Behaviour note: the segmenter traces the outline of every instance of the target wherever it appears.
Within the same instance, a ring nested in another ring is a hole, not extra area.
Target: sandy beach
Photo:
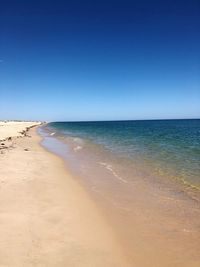
[[[2,123],[0,129],[1,140],[0,145],[0,237],[0,267],[45,266],[60,267],[64,266],[77,267],[168,267],[198,267],[200,262],[199,249],[199,204],[194,200],[190,200],[180,191],[170,189],[170,193],[161,187],[155,187],[155,183],[142,183],[136,180],[133,187],[123,188],[123,183],[118,183],[119,188],[115,188],[117,198],[111,193],[104,195],[112,200],[112,206],[106,198],[102,199],[95,191],[91,194],[77,176],[73,176],[66,167],[62,159],[44,149],[41,145],[42,138],[38,135],[37,130],[38,123],[17,123],[11,122],[6,124],[8,132]],[[131,192],[131,198],[127,197],[129,188]]]
[[[34,128],[28,131],[28,135],[18,139],[16,135],[21,136],[21,134],[15,134],[35,124],[33,123],[24,123],[20,124],[10,123],[8,133],[1,125],[1,139],[12,136],[12,140],[5,141],[6,147],[1,149],[0,160],[0,167],[1,171],[0,180],[0,234],[1,238],[0,243],[0,267],[12,266],[18,267],[27,266],[76,266],[74,267],[85,266],[97,267],[104,266],[112,267],[123,266],[129,266],[126,260],[110,226],[105,221],[97,209],[95,205],[84,191],[65,169],[62,160],[44,150],[40,145],[41,138],[36,133]]]

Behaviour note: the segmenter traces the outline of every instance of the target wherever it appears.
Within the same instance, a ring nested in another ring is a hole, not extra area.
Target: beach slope
[[[111,228],[106,223],[94,204],[75,180],[71,178],[65,169],[64,164],[60,159],[46,151],[39,144],[41,139],[36,133],[35,128],[30,129],[27,135],[22,138],[13,137],[28,127],[34,126],[34,124],[20,124],[20,131],[14,123],[10,123],[1,127],[1,139],[12,137],[7,143],[6,147],[1,149],[0,158],[0,231],[1,240],[0,243],[0,266],[13,266],[17,267],[42,266],[54,267],[69,266],[106,267],[129,266],[124,257],[121,249],[116,240]],[[3,130],[4,126],[10,131]],[[12,130],[11,124],[15,125]]]

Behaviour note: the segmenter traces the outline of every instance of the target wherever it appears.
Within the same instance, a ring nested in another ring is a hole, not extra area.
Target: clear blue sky
[[[0,0],[0,119],[67,120],[94,120],[127,119],[191,118],[200,118],[200,5],[199,0],[182,1],[172,0],[109,1],[79,0],[70,1],[18,0]]]

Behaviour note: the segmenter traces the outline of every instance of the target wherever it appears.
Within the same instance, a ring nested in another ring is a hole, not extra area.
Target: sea
[[[66,159],[67,163],[74,172],[78,175],[90,176],[90,170],[97,180],[102,168],[119,181],[123,183],[130,183],[134,176],[143,179],[150,179],[154,177],[161,179],[170,179],[198,189],[200,188],[200,119],[182,119],[180,120],[152,120],[130,121],[103,121],[81,122],[52,122],[45,125],[40,129],[40,133],[45,137],[43,143],[48,149]],[[98,179],[104,179],[102,176]]]

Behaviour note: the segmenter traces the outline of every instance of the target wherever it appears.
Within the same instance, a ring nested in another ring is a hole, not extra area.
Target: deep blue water
[[[94,144],[98,144],[101,148],[117,157],[121,157],[130,161],[137,162],[141,161],[143,165],[150,166],[152,172],[158,175],[170,176],[196,186],[200,187],[200,119],[188,119],[186,120],[166,120],[132,121],[113,121],[91,122],[56,122],[50,123],[46,126],[50,131],[55,132],[60,135],[74,137]]]

